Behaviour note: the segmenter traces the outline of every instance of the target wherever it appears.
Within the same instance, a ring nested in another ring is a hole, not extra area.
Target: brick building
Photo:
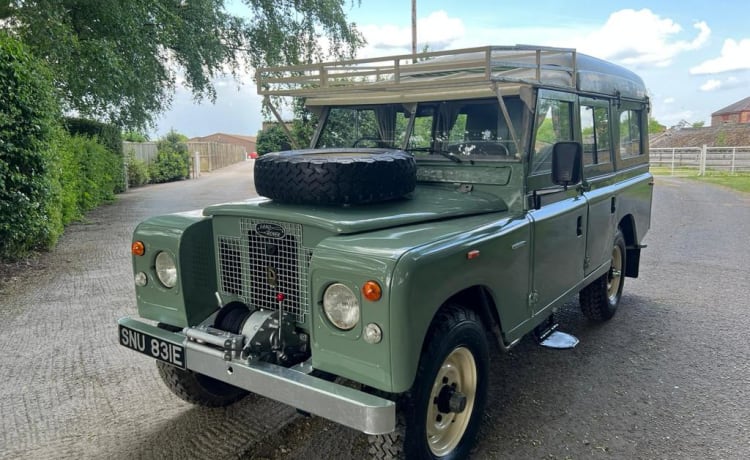
[[[750,96],[715,112],[711,116],[711,125],[716,126],[728,123],[750,123]]]

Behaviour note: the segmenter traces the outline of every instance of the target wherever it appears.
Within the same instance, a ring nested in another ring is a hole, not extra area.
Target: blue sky
[[[710,122],[710,113],[750,95],[750,2],[740,0],[623,2],[619,1],[598,2],[590,0],[504,2],[489,0],[417,0],[418,32],[419,47],[426,45],[432,50],[452,49],[472,46],[526,44],[572,47],[584,53],[615,62],[638,73],[646,82],[652,101],[652,116],[669,127],[683,120]],[[156,135],[162,135],[172,128],[191,137],[206,135],[218,131],[255,136],[261,125],[260,100],[255,94],[255,88],[249,75],[241,85],[228,77],[216,79],[218,99],[215,105],[209,103],[195,104],[186,89],[178,89],[172,107],[159,120]],[[348,16],[363,33],[369,44],[359,52],[359,58],[410,52],[411,46],[411,0],[363,0],[358,7],[355,1],[347,5]]]

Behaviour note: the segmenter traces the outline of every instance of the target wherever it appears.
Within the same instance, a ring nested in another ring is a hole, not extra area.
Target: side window
[[[552,146],[559,141],[572,140],[572,102],[545,98],[540,98],[537,106],[535,132],[535,141],[531,169],[531,174],[549,173],[551,169]]]
[[[590,105],[582,102],[580,106],[581,136],[583,147],[583,156],[584,166],[606,164],[611,162],[611,151],[612,143],[608,111],[607,107],[596,105]]]
[[[637,110],[625,110],[620,115],[620,157],[624,159],[636,157],[642,154],[641,141],[641,128],[640,118],[642,112]]]

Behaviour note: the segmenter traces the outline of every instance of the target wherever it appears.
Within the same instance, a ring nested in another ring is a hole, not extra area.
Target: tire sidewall
[[[481,324],[477,319],[471,317],[448,329],[447,334],[431,336],[437,339],[428,344],[420,361],[420,366],[406,410],[406,430],[404,444],[404,452],[409,459],[462,459],[468,456],[480,427],[487,395],[489,371],[489,353],[487,339]],[[430,398],[434,381],[439,370],[447,356],[458,347],[465,347],[472,353],[477,370],[477,388],[471,416],[461,441],[451,453],[442,457],[435,457],[427,444],[426,425],[427,409],[431,403]]]

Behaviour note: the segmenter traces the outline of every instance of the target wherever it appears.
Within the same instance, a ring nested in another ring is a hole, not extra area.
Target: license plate
[[[182,369],[186,369],[184,348],[183,347],[139,331],[134,330],[119,324],[119,340],[121,345],[156,359],[173,365]]]

